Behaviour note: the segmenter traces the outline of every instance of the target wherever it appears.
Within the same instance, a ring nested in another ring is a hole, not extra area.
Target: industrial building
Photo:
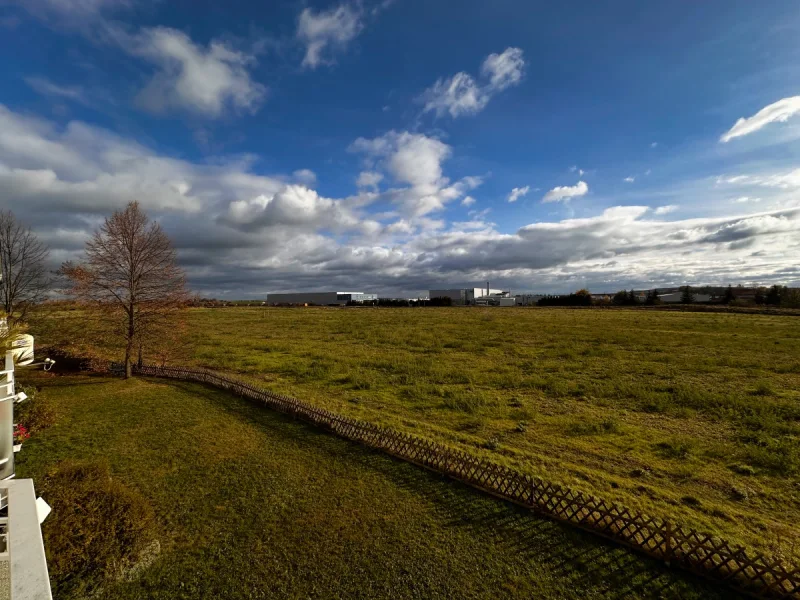
[[[358,292],[296,292],[294,293],[282,293],[268,294],[267,303],[275,305],[287,304],[296,305],[316,305],[320,306],[339,305],[345,305],[351,301],[356,302],[371,301],[379,299],[377,294]]]
[[[683,292],[680,291],[657,295],[662,303],[669,303],[667,304],[680,303],[683,301]],[[692,293],[692,303],[708,303],[713,302],[716,298],[709,294]]]
[[[484,288],[443,289],[433,289],[429,290],[429,299],[446,297],[450,298],[455,305],[470,305],[481,304],[486,305],[490,304],[490,300],[510,297],[510,292],[497,289],[491,289],[488,285]],[[496,304],[492,302],[493,305],[500,305],[499,300]]]

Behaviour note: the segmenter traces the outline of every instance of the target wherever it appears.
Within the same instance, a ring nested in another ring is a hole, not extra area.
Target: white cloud
[[[655,148],[659,146],[658,142],[652,142],[650,145],[651,148]]]
[[[481,75],[485,83],[478,83],[472,76],[465,72],[460,72],[448,78],[441,78],[431,87],[421,94],[418,100],[424,104],[423,112],[434,111],[438,117],[448,114],[454,118],[476,114],[484,109],[494,95],[512,86],[519,84],[523,76],[525,64],[522,49],[509,47],[501,54],[491,54],[484,61],[481,68]]]
[[[308,169],[301,169],[293,171],[293,178],[297,181],[307,186],[312,186],[316,184],[317,179],[316,175],[312,170]]]
[[[314,190],[302,185],[289,184],[272,195],[264,194],[251,199],[231,201],[227,213],[221,218],[225,222],[241,227],[247,231],[260,230],[266,228],[285,227],[312,232],[324,228],[336,232],[359,231],[366,234],[377,231],[381,226],[372,219],[363,219],[342,201],[322,197]]]
[[[381,181],[383,180],[383,176],[381,173],[372,171],[364,171],[359,174],[355,184],[360,188],[371,188],[376,189]]]
[[[423,291],[434,281],[456,285],[471,281],[501,281],[513,288],[565,291],[585,285],[598,292],[631,287],[748,281],[788,283],[800,281],[800,205],[792,193],[794,205],[752,214],[669,220],[663,207],[617,206],[589,216],[527,225],[513,231],[500,231],[488,219],[488,210],[469,210],[469,219],[454,223],[433,216],[449,203],[471,204],[469,194],[482,180],[468,176],[453,182],[446,175],[447,160],[454,151],[441,140],[410,132],[391,132],[375,138],[357,140],[352,146],[371,164],[365,172],[383,174],[395,187],[380,193],[363,189],[348,198],[331,198],[295,181],[309,175],[303,171],[268,178],[254,173],[254,157],[218,157],[207,163],[172,158],[107,130],[74,121],[63,127],[47,120],[24,115],[0,106],[0,208],[10,208],[53,248],[54,263],[75,257],[103,216],[137,198],[174,240],[181,264],[187,269],[193,290],[218,297],[261,297],[269,290],[360,287],[382,293]]]
[[[629,176],[625,178],[624,179],[623,181],[627,183],[632,183],[635,181],[635,177],[633,176]]]
[[[574,165],[569,168],[570,172],[577,172],[579,176],[582,176],[587,172],[582,169],[578,168],[578,167]]]
[[[742,196],[737,198],[732,201],[735,203],[741,204],[744,203],[756,203],[761,202],[761,198],[757,197]]]
[[[519,48],[510,47],[500,54],[492,53],[485,60],[481,69],[481,74],[489,79],[489,86],[492,90],[501,91],[511,86],[519,84],[523,76],[525,65],[525,61],[523,57],[523,51]]]
[[[740,186],[755,186],[771,188],[775,188],[783,190],[793,190],[800,189],[800,169],[796,169],[788,172],[777,172],[754,175],[745,174],[732,176],[720,176],[715,180],[718,185],[724,184]]]
[[[48,211],[81,210],[85,211],[104,210],[122,205],[136,198],[146,206],[163,210],[198,211],[204,206],[210,192],[207,181],[203,193],[198,193],[193,184],[207,177],[203,171],[186,162],[159,157],[140,145],[120,138],[106,131],[73,121],[62,130],[43,120],[21,116],[0,105],[0,184],[7,202],[24,203],[27,208]],[[210,168],[207,175],[223,178],[227,175],[227,168]],[[273,182],[264,177],[265,188]]]
[[[720,141],[724,143],[728,142],[732,139],[750,134],[759,130],[770,123],[779,122],[785,122],[791,117],[800,112],[800,96],[795,96],[782,99],[765,107],[749,118],[739,118],[731,129],[721,136]]]
[[[19,4],[37,17],[57,19],[62,22],[66,20],[71,22],[99,17],[103,12],[110,12],[115,10],[129,8],[134,4],[134,0],[11,0],[11,4]]]
[[[564,201],[568,201],[574,197],[579,197],[588,193],[589,189],[587,184],[583,181],[579,181],[575,186],[558,186],[552,189],[545,194],[542,200],[544,203]]]
[[[305,8],[300,15],[296,34],[298,39],[305,45],[306,50],[302,65],[314,69],[321,65],[333,64],[335,54],[344,50],[363,28],[361,7],[357,4],[353,5],[344,3],[327,11],[316,12],[310,8]]]
[[[461,205],[465,207],[469,207],[475,204],[476,203],[476,199],[474,197],[470,196],[465,196],[463,200],[461,201]]]
[[[385,170],[394,181],[407,187],[392,188],[383,193],[383,197],[400,206],[407,215],[414,217],[421,217],[431,212],[442,210],[447,203],[461,198],[469,191],[483,182],[479,177],[465,177],[454,183],[443,175],[442,165],[452,154],[452,148],[436,138],[414,133],[391,131],[374,139],[358,138],[351,146],[349,150],[365,154],[368,168]]]
[[[448,113],[454,118],[461,116],[478,114],[487,104],[490,97],[474,80],[471,76],[461,71],[449,79],[440,79],[430,88],[424,92],[421,98],[425,103],[424,112],[435,111],[438,117]]]
[[[84,104],[88,103],[85,91],[80,86],[65,86],[54,83],[48,79],[43,77],[26,77],[25,81],[33,90],[42,95],[68,99]]]
[[[194,43],[187,35],[178,30],[162,27],[146,29],[135,35],[129,35],[117,28],[110,27],[106,32],[129,53],[142,58],[158,66],[159,70],[137,97],[137,103],[146,110],[159,114],[178,109],[186,110],[204,116],[214,118],[222,116],[227,108],[256,112],[265,98],[267,90],[265,86],[252,80],[248,68],[255,64],[255,56],[237,51],[220,41],[212,41],[207,48]]]
[[[513,188],[507,199],[511,203],[515,202],[521,197],[523,197],[528,194],[530,188],[529,186],[525,186],[520,188]]]
[[[671,213],[679,209],[679,205],[666,205],[658,207],[654,211],[656,215],[663,215]]]

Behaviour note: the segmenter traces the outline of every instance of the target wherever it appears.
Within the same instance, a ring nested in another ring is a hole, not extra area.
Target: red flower
[[[14,425],[14,439],[16,444],[20,444],[29,438],[30,438],[30,434],[25,426],[18,424]]]

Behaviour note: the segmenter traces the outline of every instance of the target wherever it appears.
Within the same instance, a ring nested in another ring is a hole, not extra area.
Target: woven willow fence
[[[169,367],[142,366],[133,370],[140,375],[201,382],[262,403],[273,409],[327,429],[344,438],[355,441],[463,482],[504,499],[531,508],[534,512],[594,533],[699,575],[727,583],[756,597],[800,599],[800,568],[787,566],[782,562],[706,534],[686,529],[675,523],[646,516],[614,503],[563,487],[419,437],[342,416],[293,398],[273,393],[207,370]]]

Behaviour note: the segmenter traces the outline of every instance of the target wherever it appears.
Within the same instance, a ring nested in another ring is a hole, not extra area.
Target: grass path
[[[155,511],[155,534],[161,549],[157,556],[126,579],[106,582],[100,594],[104,598],[243,598],[732,598],[731,593],[584,534],[545,520],[414,467],[367,450],[221,392],[193,384],[177,384],[137,379],[128,382],[88,376],[54,376],[22,371],[20,380],[39,389],[35,402],[48,402],[58,413],[57,423],[29,440],[18,458],[18,476],[43,481],[65,459],[106,462],[114,479],[145,496]],[[55,582],[56,598],[84,598],[88,590],[67,579]],[[44,525],[46,545],[60,524],[58,505]]]

